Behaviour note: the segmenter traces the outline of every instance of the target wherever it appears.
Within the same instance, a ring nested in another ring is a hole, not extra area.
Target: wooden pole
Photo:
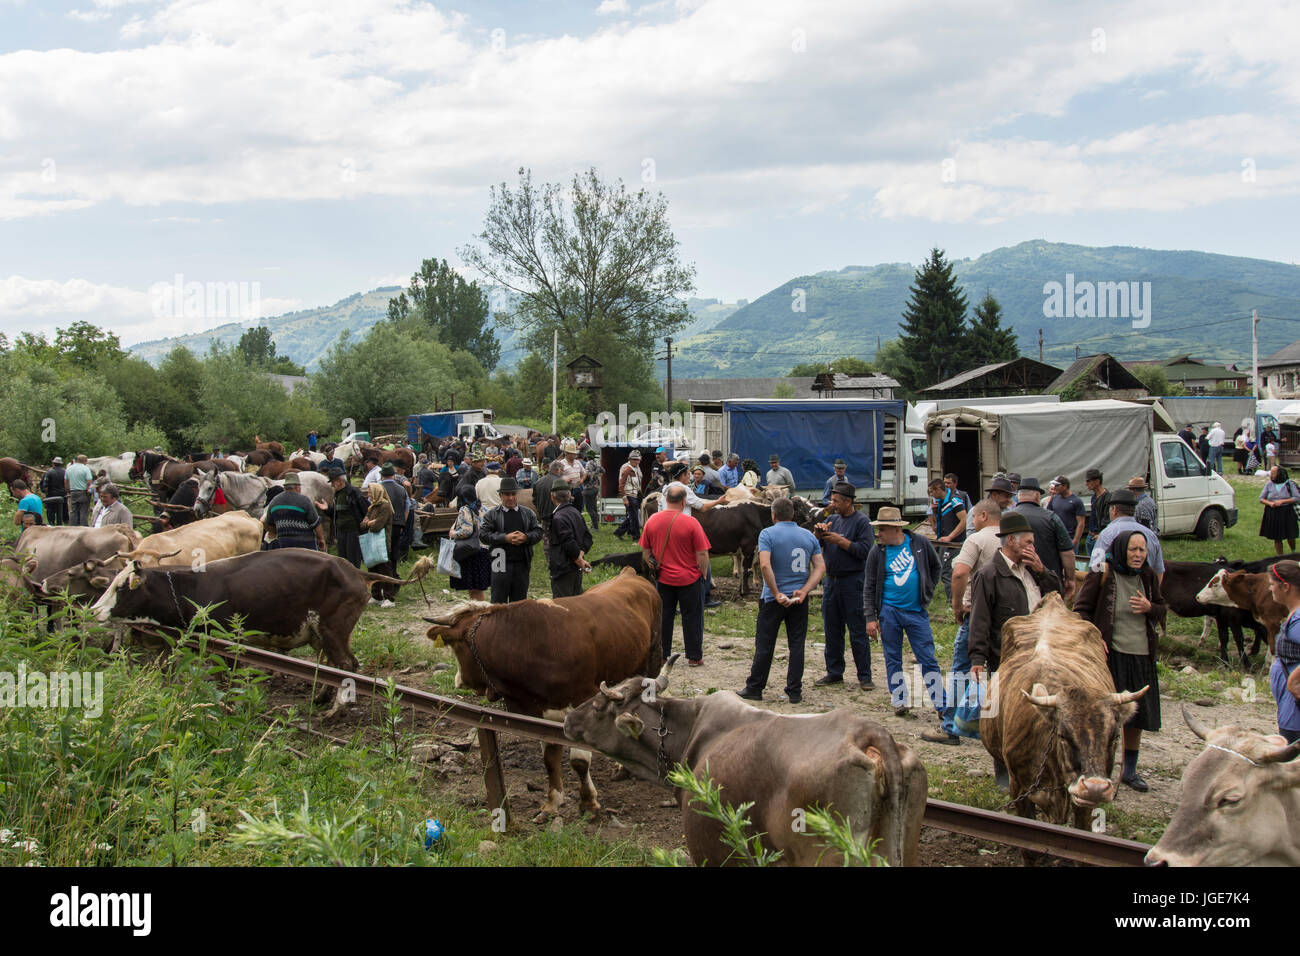
[[[480,728],[477,733],[483,770],[487,804],[490,813],[499,808],[505,812],[504,824],[509,825],[509,810],[503,771],[501,763],[496,732],[490,729]],[[491,822],[496,823],[495,816]]]

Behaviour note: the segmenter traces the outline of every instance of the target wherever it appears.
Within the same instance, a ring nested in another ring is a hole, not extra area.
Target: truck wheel
[[[1210,509],[1203,514],[1196,529],[1196,536],[1203,540],[1223,540],[1226,524],[1224,513],[1216,509]]]

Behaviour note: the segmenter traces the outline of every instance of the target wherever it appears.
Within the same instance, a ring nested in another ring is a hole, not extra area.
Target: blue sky
[[[434,4],[405,0],[81,0],[71,3],[0,0],[0,331],[47,330],[82,318],[115,329],[126,343],[220,325],[225,315],[173,318],[157,310],[159,283],[255,283],[263,315],[322,305],[378,285],[403,283],[424,256],[449,258],[480,229],[490,184],[513,180],[520,164],[554,182],[594,163],[604,176],[663,191],[685,257],[697,266],[699,296],[752,299],[796,275],[857,264],[919,260],[936,244],[958,259],[1028,239],[1207,251],[1300,262],[1300,77],[1293,68],[1300,13],[1296,3],[965,3],[690,0]]]

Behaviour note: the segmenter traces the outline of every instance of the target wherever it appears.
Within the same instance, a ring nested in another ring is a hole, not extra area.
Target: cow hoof
[[[581,810],[583,814],[589,814],[594,817],[598,817],[605,812],[598,802],[593,801],[591,802],[581,802]]]

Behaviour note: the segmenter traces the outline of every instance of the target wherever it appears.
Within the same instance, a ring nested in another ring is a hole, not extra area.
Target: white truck
[[[1037,478],[1045,491],[1051,479],[1061,473],[1069,477],[1072,491],[1087,501],[1086,469],[1099,468],[1109,489],[1125,487],[1132,476],[1143,476],[1158,507],[1158,525],[1161,535],[1188,534],[1217,541],[1239,519],[1233,489],[1221,475],[1215,474],[1176,434],[1168,414],[1158,402],[1143,404],[1109,400],[981,406],[979,399],[970,399],[970,404],[931,412],[926,421],[930,478],[956,473],[959,486],[977,500],[995,474],[1013,472]]]

